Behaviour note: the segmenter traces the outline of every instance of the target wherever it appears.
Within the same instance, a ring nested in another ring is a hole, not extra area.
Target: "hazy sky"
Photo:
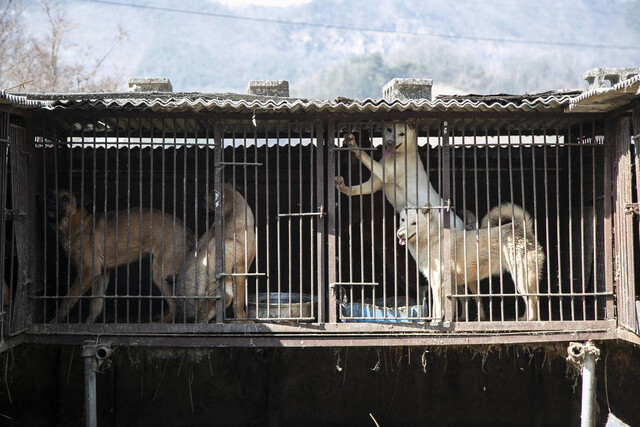
[[[287,79],[295,96],[310,97],[362,96],[380,97],[383,84],[393,77],[430,77],[441,92],[516,93],[583,87],[582,73],[590,68],[603,67],[640,66],[640,31],[631,16],[640,11],[640,3],[623,0],[577,0],[570,2],[519,0],[217,0],[107,0],[57,0],[70,25],[62,53],[70,60],[95,62],[108,52],[100,72],[122,74],[123,88],[128,77],[169,77],[176,91],[243,92],[249,79]],[[29,31],[45,36],[47,27],[46,17],[35,0],[26,0],[25,20]],[[119,27],[127,31],[128,37],[111,49]],[[371,90],[354,94],[355,83],[368,84]],[[377,66],[375,55],[381,56],[381,65]]]

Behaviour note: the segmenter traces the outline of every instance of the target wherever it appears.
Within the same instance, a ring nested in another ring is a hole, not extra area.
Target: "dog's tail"
[[[533,235],[533,220],[529,213],[524,210],[521,206],[511,203],[506,203],[495,207],[482,219],[481,228],[493,227],[508,224],[513,222],[516,227],[523,227],[527,235]]]

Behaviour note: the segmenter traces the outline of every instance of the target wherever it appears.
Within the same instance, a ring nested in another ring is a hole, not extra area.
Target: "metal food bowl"
[[[302,302],[300,299],[300,293],[291,294],[287,292],[273,292],[271,293],[262,293],[258,294],[258,301],[256,305],[256,295],[250,295],[247,300],[248,302],[247,318],[264,319],[312,320],[316,312],[312,313],[312,299],[310,294],[302,294]],[[317,297],[313,296],[313,304],[317,303]]]

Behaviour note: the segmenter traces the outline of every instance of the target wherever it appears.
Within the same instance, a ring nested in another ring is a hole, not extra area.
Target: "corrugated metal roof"
[[[628,104],[634,100],[640,97],[640,74],[612,86],[604,88],[597,88],[583,92],[582,94],[572,99],[568,107],[568,111],[575,112],[603,112],[610,111]]]
[[[560,91],[520,95],[482,95],[444,96],[432,101],[422,99],[403,102],[397,101],[391,102],[381,99],[354,100],[343,98],[337,98],[333,100],[312,100],[300,98],[280,98],[227,93],[219,94],[193,93],[141,93],[137,92],[117,93],[48,94],[32,93],[11,93],[3,91],[0,97],[19,107],[26,108],[38,108],[48,110],[87,110],[182,112],[248,112],[288,113],[307,112],[363,113],[402,111],[433,112],[500,112],[563,111],[569,104],[572,98],[578,95],[580,91]]]

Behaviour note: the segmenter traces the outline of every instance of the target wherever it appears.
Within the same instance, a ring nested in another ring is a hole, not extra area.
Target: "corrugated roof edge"
[[[597,95],[608,92],[622,90],[629,87],[638,82],[640,82],[640,75],[637,75],[631,78],[620,82],[610,87],[601,88],[597,88],[583,92],[578,96],[572,99],[569,105],[569,110],[573,109],[578,104],[582,101]]]
[[[285,98],[229,93],[163,92],[85,93],[13,93],[3,91],[0,97],[17,106],[42,108],[47,110],[64,109],[149,109],[157,111],[243,111],[279,112],[316,111],[341,112],[379,112],[410,110],[419,111],[513,111],[517,110],[526,111],[538,110],[547,111],[565,106],[580,92],[574,91],[558,91],[519,95],[463,95],[438,97],[435,101],[423,100],[394,101],[390,102],[383,99],[351,99],[340,97],[333,100],[313,100],[302,98]]]

